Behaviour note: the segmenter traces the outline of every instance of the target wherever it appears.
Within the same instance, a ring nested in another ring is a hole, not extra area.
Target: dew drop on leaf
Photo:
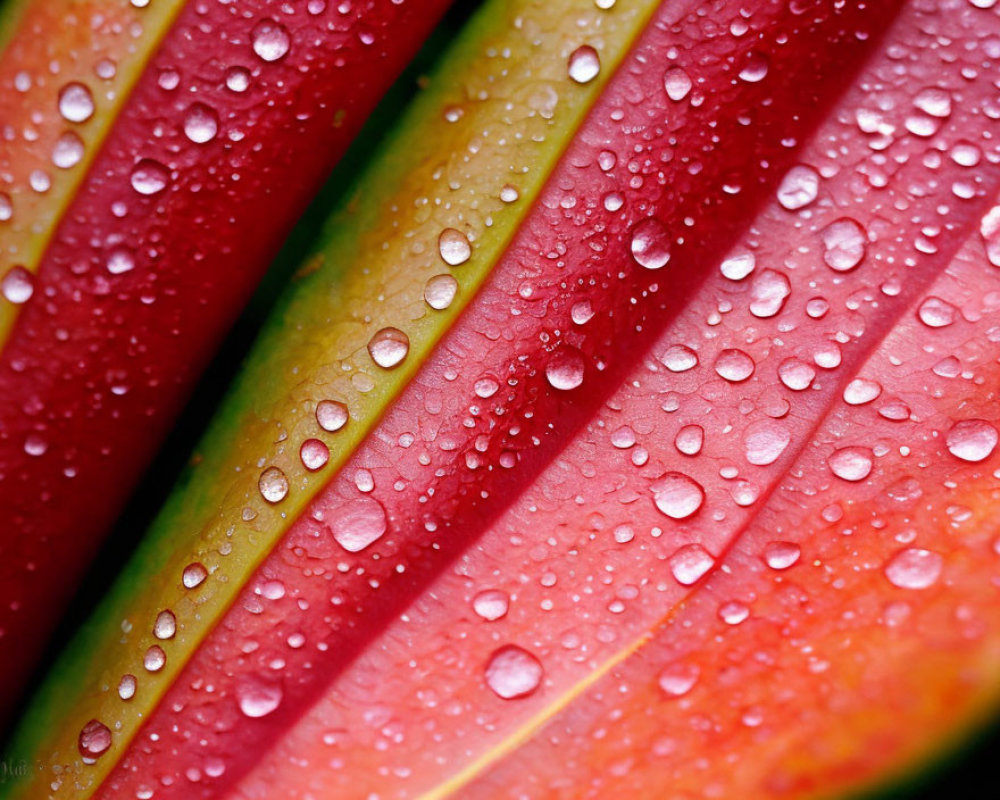
[[[93,116],[95,109],[92,93],[86,85],[78,82],[71,82],[62,87],[58,96],[58,108],[61,116],[69,122],[80,123],[87,121]]]
[[[146,650],[143,659],[143,666],[149,672],[157,672],[161,670],[166,663],[166,655],[162,648],[154,644]]]
[[[803,165],[796,165],[789,170],[781,181],[777,193],[778,201],[785,209],[793,211],[800,209],[812,203],[818,195],[819,181],[819,174],[810,167]]]
[[[734,281],[742,280],[754,271],[756,264],[756,259],[753,253],[749,251],[741,251],[732,254],[725,259],[720,266],[720,270],[723,276],[728,279]]]
[[[704,429],[699,425],[692,424],[684,426],[677,432],[674,442],[676,449],[684,455],[694,456],[701,452],[704,440]]]
[[[666,70],[663,77],[664,88],[669,98],[675,102],[681,102],[690,92],[693,84],[687,72],[682,68],[674,66]]]
[[[53,164],[60,169],[68,169],[79,163],[83,157],[85,150],[83,141],[75,132],[67,131],[58,138],[53,148],[52,157]]]
[[[918,309],[918,317],[922,323],[932,328],[940,328],[950,326],[955,320],[957,310],[954,306],[940,298],[931,296],[925,299]]]
[[[279,685],[263,683],[258,681],[250,681],[238,687],[236,694],[239,708],[242,713],[249,718],[262,718],[274,712],[280,705],[283,698],[283,691]]]
[[[0,283],[0,294],[9,302],[16,305],[22,304],[28,301],[34,293],[34,276],[22,266],[14,266],[7,271]]]
[[[668,666],[659,673],[657,680],[659,687],[667,696],[672,698],[681,697],[689,693],[697,683],[700,672],[698,668],[692,664],[675,663]]]
[[[822,234],[822,239],[824,247],[824,261],[833,271],[844,272],[852,270],[860,264],[866,254],[867,238],[866,232],[856,220],[844,217],[833,222],[825,228]]]
[[[111,747],[112,737],[110,729],[99,720],[91,719],[82,729],[78,738],[78,749],[82,757],[91,763],[101,756]]]
[[[300,448],[300,458],[304,467],[310,471],[315,471],[320,469],[326,465],[329,459],[329,450],[326,444],[319,439],[311,438],[304,441]]]
[[[580,351],[570,346],[563,346],[554,352],[546,365],[545,373],[548,383],[555,389],[562,391],[567,391],[578,388],[583,382],[585,371],[584,357]]]
[[[259,477],[258,486],[261,496],[269,503],[275,504],[284,500],[289,491],[289,483],[285,474],[281,469],[272,466],[264,470]]]
[[[459,230],[452,228],[445,228],[439,236],[438,243],[439,254],[442,260],[450,266],[460,266],[469,260],[472,252],[471,245],[467,237]]]
[[[816,371],[813,366],[799,359],[793,357],[783,360],[778,367],[778,375],[781,382],[786,388],[795,391],[802,391],[809,388],[816,376]]]
[[[444,310],[450,307],[456,295],[458,288],[458,283],[452,275],[442,274],[431,277],[425,285],[424,298],[427,305],[436,310]]]
[[[544,673],[542,665],[536,657],[525,649],[515,645],[506,645],[495,651],[490,658],[485,670],[485,678],[487,685],[498,697],[508,700],[529,696],[539,687]]]
[[[282,59],[289,51],[291,43],[289,34],[286,28],[272,19],[266,18],[257,23],[251,34],[252,47],[255,54],[266,62],[272,62]]]
[[[137,680],[135,676],[131,674],[124,674],[120,680],[117,689],[118,694],[121,700],[127,701],[133,698],[137,689]]]
[[[202,103],[194,103],[188,109],[185,116],[183,128],[187,138],[194,143],[207,143],[216,137],[218,130],[218,117],[213,109]]]
[[[675,373],[679,373],[687,371],[698,365],[698,357],[695,351],[684,345],[676,344],[669,347],[663,355],[661,361],[668,370]]]
[[[168,609],[160,612],[156,618],[153,629],[153,634],[157,639],[164,640],[172,639],[176,633],[176,619],[174,614]]]
[[[981,419],[966,419],[955,423],[946,435],[946,444],[950,453],[961,460],[973,463],[983,461],[992,454],[998,442],[998,431],[991,423]]]
[[[587,44],[579,47],[570,55],[568,63],[568,74],[573,81],[580,84],[587,84],[599,75],[601,67],[599,55],[595,49]]]
[[[769,420],[762,420],[751,424],[746,429],[744,435],[744,454],[749,465],[764,466],[774,463],[786,449],[791,439],[791,435],[784,426]]]
[[[137,193],[147,196],[157,194],[166,188],[169,178],[169,174],[166,168],[156,160],[146,158],[139,161],[132,170],[130,180],[132,187]]]
[[[345,426],[349,418],[349,414],[346,405],[338,401],[326,400],[321,400],[316,407],[315,416],[320,427],[327,432],[336,432]]]
[[[836,450],[828,459],[828,465],[835,476],[846,481],[855,482],[863,480],[871,473],[873,466],[872,450],[861,447],[846,447]]]
[[[488,589],[476,594],[472,602],[475,613],[481,618],[488,621],[493,621],[503,618],[509,611],[509,596],[505,592],[495,589]]]
[[[670,253],[668,237],[666,230],[661,222],[654,218],[648,218],[634,225],[631,231],[630,246],[632,256],[639,265],[649,270],[657,270],[666,266],[670,259]]]
[[[801,555],[800,546],[792,542],[780,541],[772,541],[765,546],[764,553],[764,561],[771,569],[778,570],[782,570],[787,569],[797,563]]]
[[[339,508],[329,521],[329,526],[334,539],[348,552],[360,552],[382,537],[386,532],[388,523],[384,507],[375,499],[368,497],[360,497],[349,501]]]
[[[404,361],[409,352],[409,341],[408,336],[397,328],[390,327],[379,330],[368,343],[368,352],[375,363],[383,369],[392,369]]]
[[[705,498],[704,490],[700,484],[688,476],[678,472],[668,472],[650,486],[656,508],[667,517],[677,520],[688,518],[697,512],[701,507]]]
[[[670,556],[669,561],[671,572],[675,580],[682,585],[689,586],[697,582],[714,566],[715,560],[713,556],[699,544],[689,544],[680,548]]]
[[[878,382],[868,379],[858,378],[851,381],[845,388],[843,394],[843,398],[846,403],[850,405],[863,405],[871,402],[878,398],[882,392],[882,387]]]
[[[923,589],[928,588],[937,582],[943,567],[943,558],[938,554],[921,548],[908,548],[897,553],[885,566],[885,576],[895,587],[907,589]]]
[[[725,349],[720,352],[714,364],[714,369],[719,376],[730,382],[743,382],[752,376],[755,370],[755,363],[751,357],[743,351],[738,349]]]

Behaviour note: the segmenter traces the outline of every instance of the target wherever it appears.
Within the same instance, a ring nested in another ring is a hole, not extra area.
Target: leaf
[[[8,40],[0,58],[0,115],[11,134],[0,138],[0,226],[4,246],[0,264],[0,339],[4,348],[0,383],[0,658],[3,686],[0,715],[7,714],[85,566],[178,412],[197,377],[309,198],[444,9],[444,0],[414,8],[384,1],[339,9],[322,2],[293,12],[270,3],[91,2],[21,2],[9,12]]]
[[[912,768],[986,715],[997,699],[996,409],[992,341],[1000,279],[991,259],[998,180],[992,59],[997,14],[968,3],[720,3],[578,9],[493,2],[479,15],[327,235],[327,244],[269,327],[187,479],[90,629],[83,632],[34,708],[15,753],[46,760],[35,781],[57,780],[56,796],[261,796],[660,797],[801,797],[852,791]],[[113,691],[124,673],[137,677],[136,695],[124,702]],[[457,292],[445,309],[435,305],[442,284]]]

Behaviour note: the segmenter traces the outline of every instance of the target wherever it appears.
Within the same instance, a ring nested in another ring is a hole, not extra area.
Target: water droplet
[[[723,261],[720,267],[721,272],[724,277],[733,281],[738,281],[743,279],[754,271],[756,263],[755,255],[749,251],[742,251],[732,254]]]
[[[736,625],[740,624],[748,618],[751,610],[743,603],[736,601],[730,601],[720,606],[718,613],[720,618],[728,625]]]
[[[315,415],[317,422],[322,429],[328,432],[335,432],[344,427],[348,421],[349,415],[346,405],[338,401],[326,400],[321,400],[316,407]]]
[[[992,454],[998,442],[998,432],[994,425],[982,419],[967,419],[956,422],[948,432],[946,436],[946,445],[951,454],[964,461],[976,463],[984,460]]]
[[[698,365],[698,357],[695,351],[684,345],[676,344],[669,347],[660,360],[668,370],[675,373],[679,373],[687,371]]]
[[[663,82],[665,90],[668,96],[672,101],[677,102],[682,101],[689,93],[692,88],[692,82],[689,76],[685,70],[675,66],[666,70],[663,77]]]
[[[13,304],[18,305],[25,303],[30,299],[34,291],[34,276],[22,266],[14,266],[8,270],[0,283],[0,292],[7,301]]]
[[[634,225],[631,231],[631,237],[630,246],[633,257],[638,264],[646,269],[655,270],[660,269],[667,265],[670,259],[668,236],[665,228],[659,220],[652,218],[648,218]]]
[[[834,221],[823,230],[822,237],[824,248],[824,261],[832,269],[839,272],[849,271],[857,267],[865,256],[867,243],[867,233],[857,221],[846,217]]]
[[[809,388],[816,376],[816,371],[813,366],[799,359],[793,357],[783,360],[778,368],[779,379],[784,386],[794,391],[802,391]]]
[[[266,18],[257,23],[251,34],[252,48],[256,55],[266,62],[273,62],[281,59],[289,52],[291,42],[289,34],[286,28],[272,19]]]
[[[377,365],[385,369],[391,369],[399,365],[407,357],[409,350],[409,340],[407,335],[398,329],[390,327],[379,330],[370,340],[368,346],[368,352]]]
[[[660,672],[657,681],[659,686],[664,693],[671,697],[680,697],[689,693],[696,684],[700,674],[698,667],[690,664],[675,663],[668,666]]]
[[[251,76],[249,70],[242,67],[235,66],[228,69],[226,75],[226,85],[229,90],[237,93],[241,93],[247,90],[250,85]]]
[[[587,84],[599,75],[601,67],[599,55],[595,49],[587,44],[575,49],[570,56],[568,63],[568,73],[570,78],[578,84]]]
[[[0,192],[0,222],[5,222],[11,219],[13,215],[13,203],[10,196],[4,192]]]
[[[918,310],[918,317],[927,327],[938,328],[946,327],[954,323],[958,311],[954,306],[938,297],[930,296],[920,306]]]
[[[460,266],[470,259],[472,252],[471,244],[465,234],[455,228],[445,228],[439,236],[438,243],[439,254],[442,260],[450,266]]]
[[[335,540],[348,552],[360,552],[382,537],[387,532],[387,517],[384,507],[376,500],[369,497],[359,497],[344,504],[328,524]]]
[[[828,465],[835,476],[844,480],[854,482],[865,480],[873,469],[873,455],[870,449],[862,447],[846,447],[837,450],[828,457]]]
[[[117,691],[120,698],[125,701],[132,699],[136,693],[137,687],[137,680],[135,676],[131,674],[124,674],[119,682]]]
[[[918,93],[913,102],[914,106],[930,116],[938,118],[946,118],[952,113],[952,97],[948,92],[940,88],[933,87],[925,89]]]
[[[585,363],[583,355],[578,349],[568,346],[562,346],[552,354],[545,368],[545,373],[547,381],[554,389],[566,391],[578,388],[583,383],[585,372]]]
[[[283,699],[283,690],[279,685],[257,681],[250,681],[237,688],[237,699],[240,710],[244,715],[250,718],[262,718],[276,711]]]
[[[670,557],[669,561],[671,572],[676,581],[685,586],[692,585],[702,578],[713,566],[715,562],[714,557],[699,544],[689,544],[680,548]]]
[[[693,456],[701,452],[704,440],[704,429],[699,425],[688,425],[681,428],[675,437],[674,444],[678,451],[686,455]]]
[[[491,589],[478,592],[473,599],[473,609],[478,616],[488,621],[493,621],[503,618],[509,611],[509,596],[501,590]]]
[[[273,466],[264,470],[259,477],[258,486],[260,494],[267,502],[275,504],[284,500],[289,491],[289,484],[286,474],[280,469]]]
[[[452,275],[443,274],[431,277],[425,285],[424,296],[425,302],[432,308],[436,310],[443,310],[449,308],[455,297],[458,289],[458,283]]]
[[[165,189],[169,178],[169,173],[166,167],[157,161],[147,158],[139,161],[133,169],[130,178],[133,189],[140,194],[148,196],[156,194]]]
[[[740,79],[749,83],[758,83],[766,77],[768,71],[769,65],[767,58],[763,54],[751,51],[747,54],[745,63],[738,74]]]
[[[498,697],[508,700],[526,697],[538,689],[543,676],[543,667],[537,658],[526,650],[515,645],[507,645],[500,648],[493,653],[485,669],[485,679],[488,686]]]
[[[188,109],[184,121],[184,132],[188,139],[195,143],[207,143],[216,137],[218,130],[218,118],[216,112],[208,106],[202,103],[194,103]]]
[[[502,202],[509,204],[515,202],[519,199],[519,192],[518,188],[510,184],[506,184],[500,189],[499,197]]]
[[[157,645],[153,645],[146,650],[143,659],[143,666],[149,672],[158,672],[163,668],[166,662],[166,655],[162,648]]]
[[[52,160],[54,165],[61,169],[68,169],[79,163],[83,157],[85,150],[83,141],[75,132],[67,131],[58,138],[52,152]]]
[[[747,462],[752,465],[765,466],[774,463],[781,455],[789,444],[791,438],[790,433],[782,426],[769,420],[761,420],[748,426],[744,434],[744,451]]]
[[[789,170],[784,177],[778,189],[777,195],[779,203],[787,210],[797,210],[811,204],[817,198],[819,185],[819,175],[813,168],[803,165],[796,165]]]
[[[153,627],[153,634],[157,639],[164,640],[172,639],[175,636],[177,628],[176,623],[176,618],[172,611],[168,609],[162,611],[158,614]]]
[[[571,309],[571,317],[575,325],[583,325],[590,321],[593,317],[595,312],[589,299],[584,299],[574,304]]]
[[[107,726],[95,719],[91,719],[82,729],[78,738],[78,749],[82,757],[92,763],[101,756],[110,748],[112,741],[111,731]]]
[[[873,401],[881,395],[882,387],[878,382],[867,379],[859,378],[851,381],[845,388],[843,394],[843,398],[846,403],[850,405],[863,405]]]
[[[801,551],[800,546],[792,542],[780,541],[772,541],[767,544],[764,551],[764,562],[771,568],[775,570],[784,570],[789,568],[798,562],[801,556]]]
[[[789,280],[784,274],[770,269],[764,269],[755,279],[751,288],[749,309],[752,314],[759,318],[770,318],[779,313],[791,291]]]
[[[704,491],[701,485],[686,475],[676,472],[668,472],[650,486],[654,501],[658,510],[671,519],[680,520],[690,517],[700,509],[705,499]]]
[[[319,439],[311,438],[304,441],[300,448],[300,458],[304,467],[310,471],[315,471],[320,469],[326,465],[329,459],[329,450],[326,444]]]
[[[1000,204],[990,209],[982,218],[980,222],[980,232],[989,262],[996,267],[1000,267]]]
[[[80,123],[87,121],[94,114],[95,108],[93,97],[89,88],[84,84],[77,82],[72,82],[67,84],[60,90],[58,98],[58,108],[61,116],[69,122]]]
[[[119,248],[112,251],[109,255],[105,264],[106,268],[109,273],[117,275],[126,273],[134,269],[135,263],[132,253],[126,249]]]
[[[755,370],[755,363],[751,357],[743,351],[736,349],[725,349],[720,352],[714,364],[714,369],[719,376],[730,382],[743,382],[752,376]]]
[[[182,574],[182,584],[187,589],[192,589],[197,587],[203,583],[208,576],[208,571],[201,563],[193,562],[185,567]]]
[[[896,587],[906,589],[925,589],[935,584],[939,578],[943,567],[943,558],[938,554],[921,548],[908,548],[899,552],[886,564],[885,573],[888,580]]]

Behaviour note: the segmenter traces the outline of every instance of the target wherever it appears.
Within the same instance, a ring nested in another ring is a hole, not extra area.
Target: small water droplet
[[[153,627],[153,634],[157,639],[164,640],[172,639],[175,635],[177,629],[176,618],[172,611],[168,609],[162,611],[158,614]]]
[[[478,592],[473,599],[473,609],[478,616],[487,621],[493,621],[503,618],[509,611],[509,596],[501,590],[491,589]]]
[[[689,456],[694,456],[701,452],[704,440],[704,429],[699,425],[692,424],[682,427],[675,436],[674,444],[678,451]]]
[[[80,123],[87,121],[93,116],[95,109],[92,93],[86,85],[78,82],[70,82],[60,89],[58,100],[58,108],[61,116],[69,122]]]
[[[819,175],[813,168],[803,165],[796,165],[789,170],[782,180],[777,193],[778,201],[785,209],[794,211],[802,208],[814,202],[818,195],[819,181]]]
[[[515,202],[519,199],[519,189],[515,186],[510,184],[506,184],[500,189],[499,197],[502,202],[509,204]]]
[[[790,282],[784,274],[771,269],[766,269],[757,275],[751,288],[749,310],[757,318],[771,318],[780,312],[791,292]]]
[[[716,564],[713,556],[699,544],[689,544],[680,548],[672,554],[669,560],[671,572],[676,581],[685,586],[692,585],[702,578]]]
[[[110,253],[105,264],[107,271],[112,274],[117,275],[127,273],[135,268],[135,262],[132,253],[126,249],[122,248],[117,248]]]
[[[34,293],[34,276],[22,266],[14,266],[7,271],[0,283],[0,292],[7,301],[17,306],[28,301]]]
[[[182,574],[182,584],[187,589],[192,589],[197,587],[203,583],[208,576],[208,571],[201,563],[193,562],[185,567]]]
[[[496,650],[490,658],[485,670],[485,678],[487,685],[498,697],[508,700],[529,696],[539,687],[544,673],[542,665],[536,657],[525,649],[515,645],[506,645]]]
[[[251,76],[249,70],[238,66],[233,66],[228,69],[226,73],[226,85],[229,90],[237,93],[241,93],[247,90],[250,85]]]
[[[315,415],[317,422],[322,429],[328,432],[336,432],[345,426],[349,418],[349,413],[346,405],[338,401],[326,400],[321,400],[316,407]]]
[[[266,62],[273,62],[281,59],[289,52],[291,41],[288,31],[284,26],[272,19],[266,18],[257,23],[251,34],[252,48],[256,55]]]
[[[372,337],[368,344],[368,352],[375,363],[383,369],[392,369],[404,361],[409,352],[409,340],[406,334],[392,326],[380,330]]]
[[[775,570],[784,570],[789,568],[798,562],[801,556],[801,551],[800,546],[792,542],[780,541],[772,541],[767,544],[764,551],[764,560],[768,567]]]
[[[461,231],[453,228],[446,228],[439,234],[438,245],[439,253],[442,260],[450,266],[458,266],[463,264],[471,258],[472,250],[469,240]]]
[[[131,674],[124,674],[120,680],[117,689],[120,699],[127,701],[133,698],[137,689],[137,680],[135,676]]]
[[[679,520],[690,517],[700,509],[705,499],[704,491],[701,485],[688,476],[678,472],[668,472],[650,486],[654,501],[658,510],[666,516],[672,519]]]
[[[670,697],[680,697],[689,693],[697,683],[700,673],[698,667],[692,664],[674,663],[663,669],[659,674],[657,680],[659,686],[664,693]]]
[[[885,574],[890,583],[899,588],[908,589],[925,589],[935,584],[939,578],[943,567],[943,558],[938,554],[921,548],[908,548],[896,554],[885,566]]]
[[[570,56],[568,63],[568,73],[570,78],[578,84],[587,84],[599,75],[601,67],[599,55],[595,49],[587,44],[575,49]]]
[[[675,373],[679,373],[687,371],[697,366],[699,362],[696,352],[684,345],[676,344],[669,347],[660,360],[668,370]]]
[[[431,277],[425,285],[424,294],[425,302],[432,308],[436,310],[444,310],[450,307],[456,295],[458,288],[458,282],[452,275],[442,274]]]
[[[143,666],[149,672],[158,672],[166,665],[166,655],[162,648],[157,645],[153,645],[146,650],[143,659]]]
[[[169,178],[169,173],[166,167],[157,161],[146,158],[139,161],[132,170],[130,179],[133,189],[140,194],[148,196],[156,194],[162,191],[166,188]]]
[[[728,625],[736,625],[740,624],[748,618],[751,610],[743,603],[736,601],[730,601],[720,606],[718,614],[720,618]]]
[[[998,432],[995,426],[983,419],[967,419],[956,422],[946,434],[946,444],[950,453],[961,460],[973,463],[983,461],[992,454],[998,442]]]
[[[251,681],[239,686],[236,693],[239,709],[244,715],[250,718],[262,718],[276,711],[283,699],[283,690],[279,685],[257,681]]]
[[[794,391],[802,391],[809,388],[816,376],[816,371],[813,366],[797,358],[792,357],[782,361],[778,368],[779,379],[784,386]]]
[[[387,517],[384,507],[376,500],[369,497],[358,497],[342,505],[328,523],[334,539],[348,552],[360,552],[382,537],[387,531]]]
[[[755,255],[749,251],[741,251],[732,254],[723,261],[720,267],[722,275],[729,280],[736,281],[742,280],[754,271],[756,263]]]
[[[675,102],[680,102],[688,95],[692,88],[692,82],[686,71],[679,67],[675,66],[666,70],[663,77],[663,82],[665,90],[669,98]]]
[[[828,465],[834,475],[846,481],[856,482],[866,479],[873,469],[873,455],[870,449],[862,447],[846,447],[837,450],[828,457]]]
[[[846,403],[850,405],[864,405],[878,398],[882,392],[882,386],[875,381],[862,378],[858,378],[851,381],[845,388],[843,394],[843,398]]]
[[[867,234],[860,224],[855,220],[846,217],[834,221],[823,230],[822,237],[824,248],[824,261],[832,269],[839,272],[849,271],[857,267],[865,257],[867,242]]]
[[[284,500],[289,491],[289,484],[286,474],[280,469],[273,466],[264,470],[259,477],[258,486],[260,494],[267,502],[275,504]]]
[[[769,65],[767,57],[761,53],[751,51],[747,54],[745,62],[742,68],[738,74],[740,79],[749,83],[757,83],[764,79],[768,73]]]
[[[106,752],[110,748],[112,741],[112,734],[108,727],[96,719],[91,719],[82,729],[78,738],[78,749],[82,757],[92,763]]]
[[[720,352],[714,364],[714,369],[719,376],[730,382],[741,382],[747,380],[753,375],[756,365],[752,358],[746,352],[736,349],[725,349]]]
[[[548,383],[556,390],[567,391],[578,388],[583,382],[585,373],[585,361],[582,353],[575,348],[568,346],[562,346],[552,354],[545,368],[545,373]]]
[[[300,458],[304,467],[310,471],[315,471],[320,469],[326,465],[329,459],[329,449],[325,443],[318,439],[311,438],[304,441],[300,448]]]
[[[208,106],[202,103],[194,103],[188,108],[184,121],[184,132],[188,139],[195,143],[207,143],[216,137],[218,130],[218,118],[216,112]]]
[[[61,169],[68,169],[79,163],[83,157],[85,150],[83,141],[75,132],[67,131],[58,138],[52,152],[52,160],[54,165]]]
[[[633,226],[631,231],[630,248],[633,257],[638,264],[646,269],[655,270],[663,268],[670,261],[670,252],[667,232],[662,223],[654,218],[647,218]]]

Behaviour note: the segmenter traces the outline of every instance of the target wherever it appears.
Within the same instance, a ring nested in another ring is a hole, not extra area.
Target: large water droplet
[[[952,97],[946,90],[936,87],[932,87],[920,91],[914,99],[914,106],[929,115],[938,118],[946,118],[952,113]]]
[[[153,630],[153,634],[157,639],[166,640],[174,638],[177,629],[176,618],[172,611],[168,609],[160,612],[155,620]]]
[[[143,666],[149,672],[158,672],[166,665],[166,655],[162,648],[157,645],[153,645],[146,650],[143,659]]]
[[[359,497],[348,502],[339,508],[329,521],[329,527],[334,538],[348,552],[360,552],[382,537],[386,533],[388,524],[385,509],[377,500],[369,497]]]
[[[61,88],[58,98],[58,108],[61,116],[69,122],[80,123],[87,121],[94,114],[95,108],[93,97],[89,88],[84,84],[77,82],[71,82]]]
[[[744,434],[744,451],[747,462],[753,465],[764,466],[774,463],[782,454],[790,442],[790,433],[782,426],[769,420],[761,420],[748,426]]]
[[[865,480],[873,469],[873,455],[870,449],[862,447],[846,447],[836,450],[828,459],[828,465],[835,476],[844,480],[854,482]]]
[[[1000,204],[990,209],[982,218],[980,222],[980,233],[983,240],[987,258],[993,266],[1000,267]]]
[[[858,378],[851,381],[845,388],[843,394],[843,398],[846,403],[850,405],[864,405],[878,398],[882,392],[882,386],[875,381],[862,378]]]
[[[669,241],[667,231],[659,220],[652,218],[648,218],[636,224],[631,231],[630,249],[634,259],[641,266],[647,269],[656,270],[666,266],[670,259]]]
[[[286,474],[280,469],[273,466],[264,470],[259,477],[258,486],[260,494],[267,502],[275,504],[284,500],[289,491],[289,484]]]
[[[754,271],[756,263],[755,255],[750,251],[741,251],[732,254],[723,261],[720,267],[721,272],[723,276],[732,281],[738,281],[743,279]]]
[[[725,349],[720,352],[714,364],[714,369],[719,376],[730,382],[743,382],[752,376],[755,370],[755,363],[751,357],[742,350],[734,349]]]
[[[148,196],[156,194],[162,191],[166,188],[169,178],[169,173],[166,167],[157,161],[147,158],[139,161],[132,170],[130,179],[133,189],[140,194]]]
[[[654,502],[658,510],[666,516],[676,520],[684,519],[691,516],[701,508],[705,498],[704,491],[701,485],[688,476],[678,472],[669,472],[653,483],[650,488],[653,495]]]
[[[14,266],[8,270],[0,283],[0,292],[7,301],[13,304],[18,305],[25,303],[30,299],[34,291],[34,276],[22,266]]]
[[[696,455],[701,451],[704,440],[704,429],[699,425],[688,425],[681,428],[676,435],[674,442],[678,451],[686,455],[692,456]]]
[[[583,382],[585,374],[585,361],[582,353],[574,347],[568,346],[562,346],[552,354],[545,368],[545,374],[548,382],[554,389],[566,391],[578,388]]]
[[[953,305],[937,297],[931,296],[924,300],[918,309],[918,317],[922,323],[932,328],[940,328],[950,326],[955,320],[958,311]]]
[[[691,664],[676,663],[668,666],[661,671],[657,679],[658,684],[662,691],[670,697],[680,697],[686,695],[697,683],[700,673],[698,667]]]
[[[216,137],[218,130],[218,118],[216,112],[208,106],[202,103],[194,103],[188,109],[184,121],[184,132],[188,139],[195,143],[207,143]]]
[[[668,96],[672,101],[677,102],[681,101],[688,95],[692,88],[692,82],[689,76],[685,70],[675,66],[666,70],[663,77],[663,82],[665,90]]]
[[[182,574],[182,584],[187,589],[192,589],[197,587],[203,583],[208,577],[208,571],[201,563],[193,562],[185,567]]]
[[[137,689],[137,680],[135,676],[131,674],[125,674],[120,679],[117,690],[120,699],[127,701],[133,698]]]
[[[539,687],[544,673],[542,665],[536,657],[526,650],[515,645],[506,645],[493,653],[486,667],[485,678],[488,687],[500,698],[509,700],[529,696]]]
[[[490,621],[495,621],[507,615],[509,608],[509,597],[506,592],[495,589],[478,592],[473,599],[473,608],[476,614],[483,619]]]
[[[670,556],[669,561],[671,572],[676,581],[685,586],[692,585],[702,578],[714,566],[715,558],[699,544],[689,544],[680,548]]]
[[[471,245],[467,237],[459,230],[452,228],[445,228],[439,236],[438,243],[439,254],[442,260],[450,266],[458,266],[465,263],[470,259],[472,251]]]
[[[661,361],[668,370],[675,373],[679,373],[687,371],[698,365],[698,357],[695,351],[684,345],[676,344],[670,346],[662,356]]]
[[[408,355],[410,342],[407,335],[394,327],[388,327],[380,330],[372,337],[368,344],[368,352],[375,363],[384,369],[391,369],[399,365]]]
[[[747,54],[745,62],[743,66],[738,74],[740,79],[749,83],[758,83],[766,77],[768,71],[769,65],[767,57],[761,53],[751,51]]]
[[[84,155],[85,149],[83,141],[77,134],[71,131],[67,131],[58,138],[52,152],[52,160],[54,165],[61,169],[68,169],[79,163]]]
[[[237,66],[228,68],[226,75],[226,85],[229,90],[237,93],[241,93],[247,90],[250,85],[251,76],[248,69]]]
[[[801,555],[801,551],[800,546],[792,542],[780,541],[774,541],[767,544],[764,551],[764,559],[766,564],[771,568],[777,570],[782,570],[787,569],[797,563]]]
[[[424,298],[427,305],[436,310],[444,310],[450,307],[457,293],[458,287],[458,282],[452,275],[442,274],[431,277],[425,285]]]
[[[280,685],[255,681],[251,681],[239,686],[236,693],[240,711],[249,718],[262,718],[274,712],[280,705],[283,698],[283,691]]]
[[[834,221],[823,230],[822,237],[824,248],[824,261],[832,269],[839,272],[849,271],[857,267],[865,256],[867,243],[867,234],[860,224],[856,220],[846,217]]]
[[[784,360],[779,364],[778,371],[779,378],[782,384],[793,391],[802,391],[809,388],[816,376],[816,371],[813,366],[797,358],[792,357]]]
[[[349,414],[346,405],[340,402],[329,400],[321,400],[316,407],[315,416],[320,427],[327,432],[335,432],[341,429],[348,422]]]
[[[587,84],[599,75],[601,67],[599,55],[595,49],[587,44],[575,49],[568,60],[568,73],[570,78],[578,84]]]
[[[329,449],[325,443],[318,439],[311,438],[304,441],[300,448],[300,458],[304,467],[310,471],[315,471],[320,469],[326,465],[329,459]]]
[[[984,460],[992,454],[998,442],[998,432],[995,426],[983,419],[966,419],[955,423],[946,435],[946,445],[951,454],[964,461],[976,463]]]
[[[770,269],[765,269],[754,279],[751,291],[749,310],[757,318],[771,318],[781,311],[787,298],[791,292],[789,280],[784,274]]]
[[[921,548],[908,548],[897,553],[885,566],[885,574],[888,580],[898,588],[911,589],[925,589],[935,584],[939,578],[943,567],[943,558],[938,554]]]
[[[272,19],[268,18],[260,21],[254,28],[251,34],[252,47],[255,54],[263,60],[269,62],[273,62],[281,59],[289,52],[291,42],[289,34],[286,28]]]
[[[92,763],[101,756],[110,748],[112,741],[111,731],[107,726],[95,719],[91,719],[82,729],[78,738],[78,748],[82,757]]]
[[[813,168],[803,165],[796,165],[789,170],[784,177],[778,189],[777,195],[779,203],[787,210],[797,210],[811,204],[817,198],[819,185],[819,175]]]

